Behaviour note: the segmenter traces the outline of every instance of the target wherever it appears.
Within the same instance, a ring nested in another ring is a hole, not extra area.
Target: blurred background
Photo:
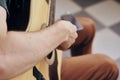
[[[66,14],[68,12],[72,13],[75,17],[88,17],[92,19],[93,19],[96,24],[96,28],[97,32],[94,40],[93,47],[93,53],[102,53],[107,55],[114,59],[118,64],[119,67],[120,65],[120,0],[57,0],[56,3],[56,19],[59,19],[61,15]],[[70,52],[68,49],[66,52],[65,50],[63,57],[68,57],[70,56]],[[119,78],[118,80],[120,80]]]

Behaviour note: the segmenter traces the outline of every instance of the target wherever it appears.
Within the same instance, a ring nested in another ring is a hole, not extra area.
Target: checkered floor
[[[119,66],[120,62],[120,0],[57,0],[56,4],[56,19],[59,19],[61,15],[66,13],[69,12],[73,14],[73,15],[77,17],[79,16],[83,17],[87,17],[91,18],[95,21],[96,25],[96,29],[97,31],[95,39],[93,45],[93,53],[102,53],[107,55],[111,57],[116,60],[117,60]],[[69,51],[65,51],[64,57],[69,56]]]

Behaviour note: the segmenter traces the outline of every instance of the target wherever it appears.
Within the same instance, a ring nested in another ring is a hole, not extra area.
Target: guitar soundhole
[[[53,52],[52,52],[46,57],[49,59],[51,59]]]

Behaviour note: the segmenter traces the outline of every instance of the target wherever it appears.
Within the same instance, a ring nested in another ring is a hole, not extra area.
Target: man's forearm
[[[12,72],[7,75],[11,77],[12,77],[32,67],[39,62],[39,60],[43,59],[46,55],[54,49],[64,41],[67,33],[65,30],[64,32],[62,28],[54,27],[54,25],[52,26],[51,27],[38,32],[32,32],[28,33],[24,32],[16,32],[12,31],[7,33],[6,37],[0,42],[1,48],[0,52],[1,58],[0,62],[6,73],[7,72]],[[9,67],[9,68],[7,67],[8,65]],[[11,74],[13,75],[10,75]]]

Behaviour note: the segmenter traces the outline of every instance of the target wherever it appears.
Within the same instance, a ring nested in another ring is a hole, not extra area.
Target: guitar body
[[[50,13],[51,9],[50,11],[51,5],[51,1],[53,0],[31,0],[30,3],[30,15],[28,25],[26,31],[28,32],[37,31],[47,27],[49,25],[50,19],[50,15],[51,11]],[[50,79],[50,74],[53,72],[51,71],[50,73],[50,65],[51,67],[54,63],[57,58],[57,69],[56,69],[58,77],[58,80],[61,80],[60,77],[61,60],[62,56],[62,52],[57,50],[55,51],[54,51],[50,54],[52,54],[50,58],[45,57],[44,59],[40,61],[37,65],[35,65],[38,70],[43,76],[45,79],[46,80],[53,80],[53,78]],[[38,80],[34,77],[36,76],[33,76],[33,68],[29,69],[31,70],[26,71],[26,72],[19,75],[12,79],[9,80]],[[55,58],[56,55],[56,59]]]

